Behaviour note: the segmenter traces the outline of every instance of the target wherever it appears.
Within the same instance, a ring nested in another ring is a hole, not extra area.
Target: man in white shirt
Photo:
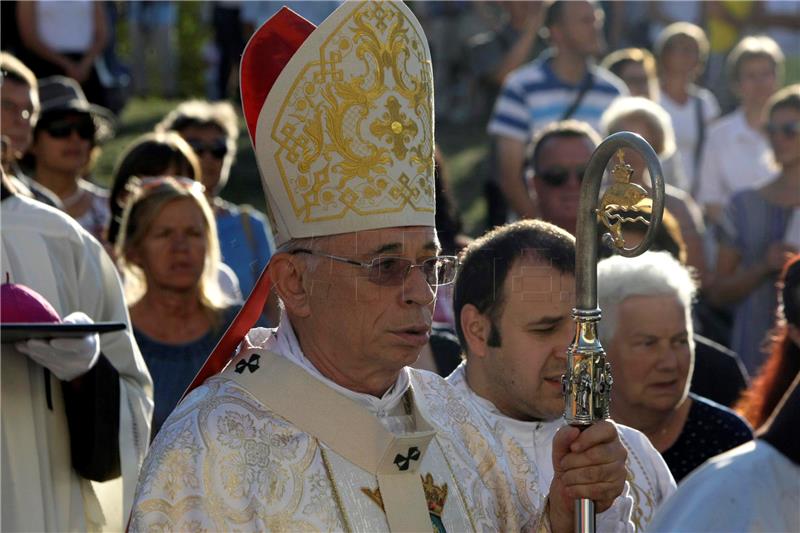
[[[570,313],[575,304],[575,240],[569,233],[543,221],[521,221],[494,230],[471,244],[463,257],[454,292],[454,309],[458,332],[467,360],[447,379],[468,397],[500,439],[523,505],[536,509],[544,504],[544,494],[540,489],[549,485],[553,470],[532,467],[552,454],[551,437],[563,425],[564,403],[560,379],[566,368],[566,350],[576,329]],[[610,509],[598,516],[598,531],[643,530],[649,522],[658,504],[674,490],[675,483],[662,458],[642,433],[626,426],[616,426],[628,451],[627,468],[628,491],[616,499]]]
[[[775,41],[765,36],[747,36],[731,52],[727,61],[727,69],[736,92],[742,104],[735,111],[721,118],[710,126],[704,151],[699,178],[697,201],[705,207],[707,217],[713,222],[720,223],[724,209],[733,193],[745,188],[755,188],[774,178],[777,169],[768,140],[763,131],[764,121],[763,110],[770,96],[779,88],[784,59],[783,54]]]

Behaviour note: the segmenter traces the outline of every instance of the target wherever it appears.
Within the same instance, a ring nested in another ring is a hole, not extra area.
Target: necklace
[[[86,191],[78,185],[77,190],[73,193],[66,197],[61,199],[61,202],[64,208],[64,209],[68,209],[76,205],[84,198]]]

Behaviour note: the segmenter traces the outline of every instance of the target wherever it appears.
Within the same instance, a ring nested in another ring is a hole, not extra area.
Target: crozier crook
[[[655,151],[642,137],[630,132],[619,132],[608,137],[596,148],[590,160],[582,183],[576,233],[576,307],[573,311],[577,334],[567,352],[567,368],[562,380],[565,403],[564,418],[568,424],[583,428],[609,417],[610,393],[613,382],[610,366],[597,336],[597,325],[602,314],[597,304],[597,272],[598,220],[610,231],[602,236],[621,256],[634,257],[643,253],[650,248],[662,219],[664,203],[664,181],[661,166]],[[636,211],[641,202],[647,199],[647,190],[629,181],[633,170],[624,161],[622,148],[631,148],[643,156],[651,178],[653,190],[652,208],[648,228],[642,241],[633,248],[626,248],[622,230],[623,223],[638,220],[648,223],[642,217],[628,218],[615,214],[616,210]],[[595,513],[593,500],[581,499],[576,501],[575,531],[581,533],[593,533],[595,529]],[[616,153],[618,160],[611,172],[614,181],[599,200],[599,194],[606,167]]]

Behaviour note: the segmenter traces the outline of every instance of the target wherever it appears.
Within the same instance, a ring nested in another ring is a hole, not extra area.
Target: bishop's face
[[[363,267],[317,255],[306,257],[311,266],[306,283],[309,293],[310,314],[303,329],[308,333],[300,342],[305,353],[314,361],[315,354],[327,360],[355,383],[363,383],[380,374],[396,377],[402,368],[415,362],[429,338],[436,293],[419,268],[413,268],[397,283],[375,283]],[[365,263],[381,257],[403,258],[417,264],[438,254],[439,246],[434,227],[410,227],[371,230],[325,238],[315,252],[327,254]]]

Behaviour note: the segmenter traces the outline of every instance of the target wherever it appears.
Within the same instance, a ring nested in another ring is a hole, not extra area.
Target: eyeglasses
[[[776,123],[768,123],[765,128],[768,135],[773,136],[780,132],[782,134],[787,137],[796,137],[800,132],[800,120],[795,122],[789,122],[780,124]]]
[[[432,287],[447,285],[454,281],[459,260],[454,256],[439,256],[433,257],[419,263],[414,263],[410,260],[405,258],[384,256],[365,263],[346,258],[305,249],[292,250],[291,254],[303,253],[327,258],[337,261],[361,267],[366,271],[368,280],[378,285],[387,286],[394,286],[401,285],[413,268],[420,268],[428,284]]]
[[[86,140],[92,140],[95,138],[96,128],[94,121],[90,118],[77,120],[63,119],[53,121],[42,125],[42,129],[48,133],[52,138],[61,139],[67,138],[71,135],[73,131],[77,133],[80,138]]]
[[[567,182],[571,174],[574,174],[577,178],[579,183],[582,182],[586,170],[586,166],[571,169],[559,168],[548,169],[536,174],[539,178],[547,184],[553,187],[561,187]]]
[[[228,147],[226,141],[219,139],[208,143],[197,140],[188,140],[187,142],[195,152],[198,157],[202,157],[203,153],[208,153],[217,159],[222,159],[228,154]]]

